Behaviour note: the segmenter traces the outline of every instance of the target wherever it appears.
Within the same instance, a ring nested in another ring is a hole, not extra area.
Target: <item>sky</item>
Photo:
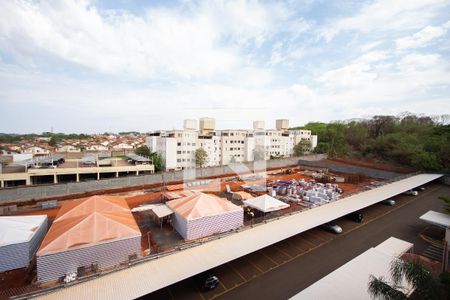
[[[55,1],[9,1],[0,1],[0,132],[23,133],[47,131],[85,133],[136,131],[181,128],[185,118],[214,117],[218,129],[251,128],[253,120],[265,120],[267,128],[274,128],[276,119],[287,118],[293,127],[313,121],[332,121],[408,112],[435,115],[450,114],[450,0],[363,0],[233,1],[135,1],[131,0]]]

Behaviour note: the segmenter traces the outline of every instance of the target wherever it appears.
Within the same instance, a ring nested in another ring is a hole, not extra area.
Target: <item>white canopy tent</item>
[[[278,200],[268,195],[264,195],[257,197],[243,201],[244,205],[245,205],[258,210],[265,213],[279,210],[284,209],[290,207],[290,205],[281,201]]]

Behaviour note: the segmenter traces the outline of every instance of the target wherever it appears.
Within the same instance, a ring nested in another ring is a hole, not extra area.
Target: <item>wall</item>
[[[39,199],[43,198],[63,196],[73,194],[89,192],[117,188],[155,184],[162,183],[163,179],[167,183],[178,181],[182,181],[186,174],[181,170],[176,172],[166,172],[154,174],[138,176],[130,176],[117,178],[87,181],[83,182],[72,182],[68,183],[8,188],[0,189],[0,204],[5,204]],[[258,162],[250,162],[242,164],[234,164],[227,166],[222,166],[194,169],[187,172],[194,172],[196,178],[212,177],[230,174],[251,172],[265,170],[264,165],[269,169],[297,165],[299,161],[299,157],[290,158]],[[327,158],[325,155],[311,155],[302,157],[302,161],[313,161]]]
[[[330,162],[319,161],[315,161],[299,160],[300,165],[315,167],[323,168],[327,168],[333,171],[351,174],[362,174],[374,178],[387,179],[391,179],[397,177],[402,174],[392,172],[374,169],[362,167],[347,165],[337,164]]]
[[[76,249],[62,251],[52,254],[37,256],[37,281],[44,282],[56,280],[70,273],[77,272],[78,267],[88,267],[94,263],[98,264],[100,269],[105,269],[129,260],[129,255],[137,254],[140,258],[141,244],[141,236],[113,241]]]

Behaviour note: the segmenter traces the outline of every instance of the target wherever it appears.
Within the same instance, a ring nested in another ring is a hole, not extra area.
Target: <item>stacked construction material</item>
[[[173,224],[174,227],[185,240],[197,239],[215,234],[233,230],[243,225],[243,209],[233,204],[229,201],[225,200],[213,195],[198,192],[190,196],[170,201],[166,203],[175,213]]]
[[[86,199],[73,201],[63,205],[37,253],[37,273],[38,281],[42,282],[60,279],[71,273],[82,273],[111,267],[141,255],[141,233],[131,212],[126,202],[122,197],[114,196],[94,196]]]
[[[303,179],[299,181],[293,179],[290,181],[281,181],[279,180],[269,183],[269,192],[275,191],[277,195],[288,201],[295,202],[305,201],[317,205],[327,204],[328,202],[338,200],[342,191],[337,184],[329,183],[319,183],[314,180],[305,181]]]
[[[47,215],[38,215],[36,216],[16,216],[0,217],[0,272],[27,267],[32,259],[44,236],[47,230]]]

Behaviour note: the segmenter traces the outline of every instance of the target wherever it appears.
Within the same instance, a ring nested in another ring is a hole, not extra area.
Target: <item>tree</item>
[[[57,145],[57,144],[61,142],[61,138],[60,140],[56,135],[53,135],[50,139],[48,143],[48,145],[53,147]]]
[[[230,160],[229,162],[232,163],[236,163],[237,161],[235,157],[236,156],[231,155]]]
[[[303,140],[301,141],[295,145],[293,149],[295,157],[296,156],[302,156],[306,153],[311,151],[311,146],[312,148],[311,142],[307,140]]]
[[[195,155],[196,165],[200,167],[203,167],[206,162],[207,162],[208,156],[207,152],[202,148],[198,148],[197,150],[196,148]]]
[[[149,148],[147,147],[149,146],[144,145],[142,146],[141,146],[135,149],[135,154],[140,155],[145,157],[149,157],[151,156],[151,152]]]
[[[156,152],[152,152],[150,156],[150,157],[155,168],[155,171],[158,172],[163,170],[164,168],[164,160],[161,154]]]
[[[388,300],[392,300],[409,299],[407,294],[405,294],[402,284],[405,280],[408,285],[413,288],[413,299],[430,299],[428,300],[448,299],[448,287],[446,287],[448,280],[448,272],[445,272],[438,276],[434,276],[432,272],[424,266],[418,258],[409,260],[396,259],[392,261],[390,270],[393,286],[386,282],[384,278],[377,278],[371,274],[368,286],[368,291],[376,298]]]
[[[450,196],[448,195],[442,195],[438,197],[440,199],[445,202],[444,206],[444,210],[450,215]]]
[[[260,161],[265,160],[265,151],[264,146],[260,145],[256,145],[254,149],[253,150],[254,161]]]

